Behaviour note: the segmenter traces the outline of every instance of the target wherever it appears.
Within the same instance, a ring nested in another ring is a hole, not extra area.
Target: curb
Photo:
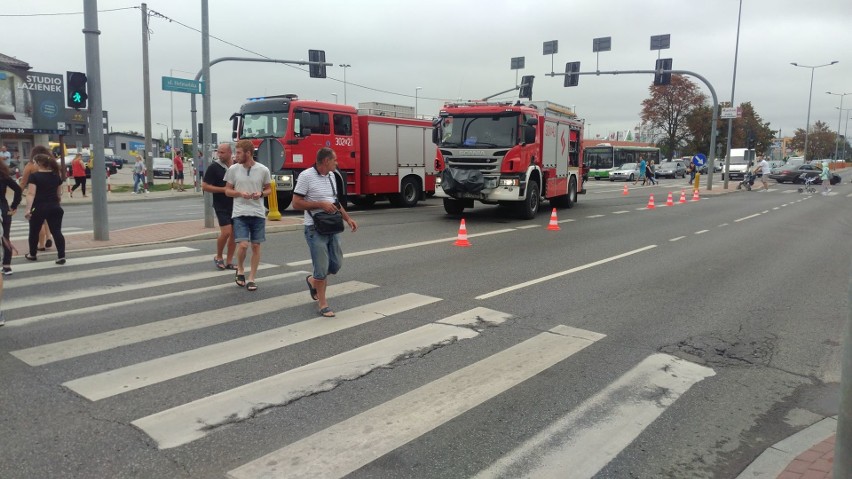
[[[835,434],[837,426],[837,416],[826,418],[791,436],[779,442],[767,449],[744,470],[736,479],[776,479],[794,459],[814,446]]]

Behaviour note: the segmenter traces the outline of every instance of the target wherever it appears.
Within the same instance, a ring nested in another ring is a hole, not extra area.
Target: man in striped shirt
[[[327,276],[338,272],[342,264],[343,255],[337,234],[326,235],[320,234],[315,229],[312,214],[322,211],[329,213],[340,212],[344,220],[353,232],[357,230],[357,224],[348,214],[338,200],[342,193],[336,181],[336,175],[332,173],[337,167],[337,158],[335,152],[329,147],[319,149],[314,167],[300,173],[294,192],[292,205],[295,210],[304,210],[304,233],[311,255],[314,273],[305,278],[312,298],[318,302],[319,313],[326,317],[334,317],[335,313],[328,304],[326,296]]]

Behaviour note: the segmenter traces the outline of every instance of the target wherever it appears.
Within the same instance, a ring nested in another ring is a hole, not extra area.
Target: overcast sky
[[[325,49],[330,66],[327,79],[310,79],[306,70],[275,64],[225,62],[211,69],[213,128],[222,139],[231,137],[229,117],[249,97],[289,93],[326,102],[344,101],[344,69],[336,65],[346,64],[346,99],[349,104],[374,101],[415,106],[415,89],[419,86],[418,114],[436,114],[445,100],[480,98],[513,87],[517,74],[509,68],[511,57],[525,56],[527,65],[520,75],[535,75],[533,98],[573,106],[587,122],[587,136],[630,129],[638,123],[642,100],[648,96],[651,75],[581,76],[579,87],[563,88],[561,77],[551,77],[551,56],[542,55],[542,42],[558,39],[558,52],[553,59],[554,70],[562,72],[567,61],[582,61],[581,71],[598,69],[592,39],[612,36],[612,51],[600,53],[599,70],[653,69],[658,52],[649,50],[649,36],[670,33],[672,46],[661,55],[673,59],[673,68],[701,73],[714,87],[720,102],[731,100],[739,0],[432,0],[428,2],[405,0],[314,0],[309,2],[280,0],[209,0],[210,34],[271,59],[307,60],[307,49]],[[813,66],[838,61],[836,65],[815,69],[811,121],[826,121],[836,131],[841,98],[825,92],[852,93],[852,0],[743,0],[736,84],[735,104],[750,100],[759,115],[785,136],[806,125],[811,69],[791,67],[790,62]],[[105,10],[142,5],[123,0],[98,1],[103,102],[114,131],[143,130],[141,10],[137,8],[109,12]],[[0,52],[27,62],[37,71],[63,74],[69,70],[86,71],[82,13],[77,15],[0,17]],[[170,94],[161,90],[161,76],[193,77],[201,67],[201,34],[176,23],[153,15],[149,47],[153,137],[161,137],[170,121]],[[83,0],[0,1],[0,15],[83,12]],[[201,0],[148,0],[148,8],[178,22],[201,30]],[[189,94],[174,93],[174,128],[190,128]],[[228,56],[258,56],[211,38],[211,59]],[[844,108],[852,108],[851,94],[844,100]]]

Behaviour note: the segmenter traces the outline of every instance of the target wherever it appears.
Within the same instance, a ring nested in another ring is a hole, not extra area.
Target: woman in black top
[[[3,243],[2,274],[7,275],[12,275],[11,264],[12,250],[7,246],[11,244],[9,241],[12,218],[21,201],[22,191],[20,187],[11,175],[10,169],[4,161],[0,161],[0,221],[2,221],[2,233],[5,240]],[[7,188],[11,189],[14,193],[12,204],[9,205],[6,197],[7,193]]]
[[[55,264],[65,264],[65,242],[61,227],[64,211],[60,205],[63,181],[59,171],[59,167],[55,159],[48,155],[39,154],[34,157],[38,170],[30,175],[27,192],[28,212],[25,217],[30,221],[28,243],[29,241],[29,253],[25,255],[26,259],[33,261],[37,260],[37,249],[39,232],[45,220],[54,237],[58,258]]]

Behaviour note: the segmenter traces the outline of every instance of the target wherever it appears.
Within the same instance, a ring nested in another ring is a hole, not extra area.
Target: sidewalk
[[[214,228],[205,228],[203,219],[170,222],[154,224],[109,231],[108,240],[95,240],[93,233],[66,235],[66,251],[71,252],[155,244],[207,238],[215,240],[220,229],[214,217]],[[188,187],[185,192],[159,191],[137,195],[130,192],[118,193],[108,193],[108,204],[128,202],[158,202],[181,198],[195,198],[201,203],[203,194]],[[279,221],[267,221],[266,233],[301,229],[303,220],[301,215],[286,215]],[[92,204],[92,194],[83,197],[79,190],[73,198],[64,194],[62,204]]]
[[[837,420],[836,416],[824,419],[792,436],[777,443],[765,451],[740,474],[736,479],[831,479],[833,465]]]

